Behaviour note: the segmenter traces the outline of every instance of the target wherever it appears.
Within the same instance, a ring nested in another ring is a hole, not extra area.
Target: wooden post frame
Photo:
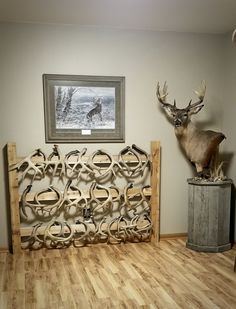
[[[8,169],[9,192],[10,200],[11,225],[12,235],[12,251],[15,255],[15,253],[20,253],[21,251],[21,244],[20,223],[19,200],[18,179],[17,171],[15,170],[9,171],[9,167],[17,162],[16,149],[16,144],[14,143],[8,143],[7,146]]]
[[[151,173],[151,188],[152,192],[151,197],[151,217],[153,225],[153,232],[151,238],[151,243],[155,243],[159,242],[160,238],[160,142],[158,141],[152,141],[151,144],[151,160],[152,164]]]

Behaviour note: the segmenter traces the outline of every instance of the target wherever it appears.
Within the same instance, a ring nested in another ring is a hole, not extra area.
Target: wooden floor
[[[68,309],[77,308],[165,308],[185,308],[189,309],[196,308],[236,308],[236,274],[233,270],[234,258],[236,254],[236,248],[223,253],[198,253],[186,248],[184,240],[163,240],[155,247],[149,243],[110,245],[94,245],[90,247],[33,251],[24,252],[21,256],[16,256],[6,253],[0,253],[0,309],[6,309],[38,308],[57,309],[64,308]]]

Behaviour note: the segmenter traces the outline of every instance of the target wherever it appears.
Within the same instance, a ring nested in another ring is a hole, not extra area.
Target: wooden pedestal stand
[[[232,181],[230,180],[213,182],[201,181],[197,181],[193,179],[188,179],[189,198],[188,209],[188,234],[187,247],[196,251],[213,252],[220,252],[231,249],[230,236],[230,219],[231,197],[231,193]]]

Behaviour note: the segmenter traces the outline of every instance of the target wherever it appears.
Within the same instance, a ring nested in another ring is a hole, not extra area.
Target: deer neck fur
[[[194,124],[190,121],[184,126],[176,127],[175,128],[175,134],[180,144],[187,154],[188,154],[189,151],[188,151],[191,145],[191,140],[198,134],[200,130],[196,128]]]

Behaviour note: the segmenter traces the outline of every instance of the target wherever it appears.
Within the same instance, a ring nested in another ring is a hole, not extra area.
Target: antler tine
[[[196,93],[198,97],[203,99],[205,95],[206,89],[206,84],[205,80],[202,80],[201,86],[198,91],[194,91],[195,93],[195,95]]]
[[[166,101],[166,97],[168,96],[167,89],[168,89],[167,84],[166,82],[165,82],[163,87],[161,91],[160,88],[160,84],[158,81],[157,86],[156,94],[158,99],[161,104],[165,105],[169,104]]]
[[[202,103],[203,102],[206,91],[206,85],[205,80],[203,80],[199,89],[194,91],[194,92],[197,96],[199,99],[200,100],[192,104],[191,102],[193,101],[191,99],[188,106],[188,108],[190,108],[194,107]]]

